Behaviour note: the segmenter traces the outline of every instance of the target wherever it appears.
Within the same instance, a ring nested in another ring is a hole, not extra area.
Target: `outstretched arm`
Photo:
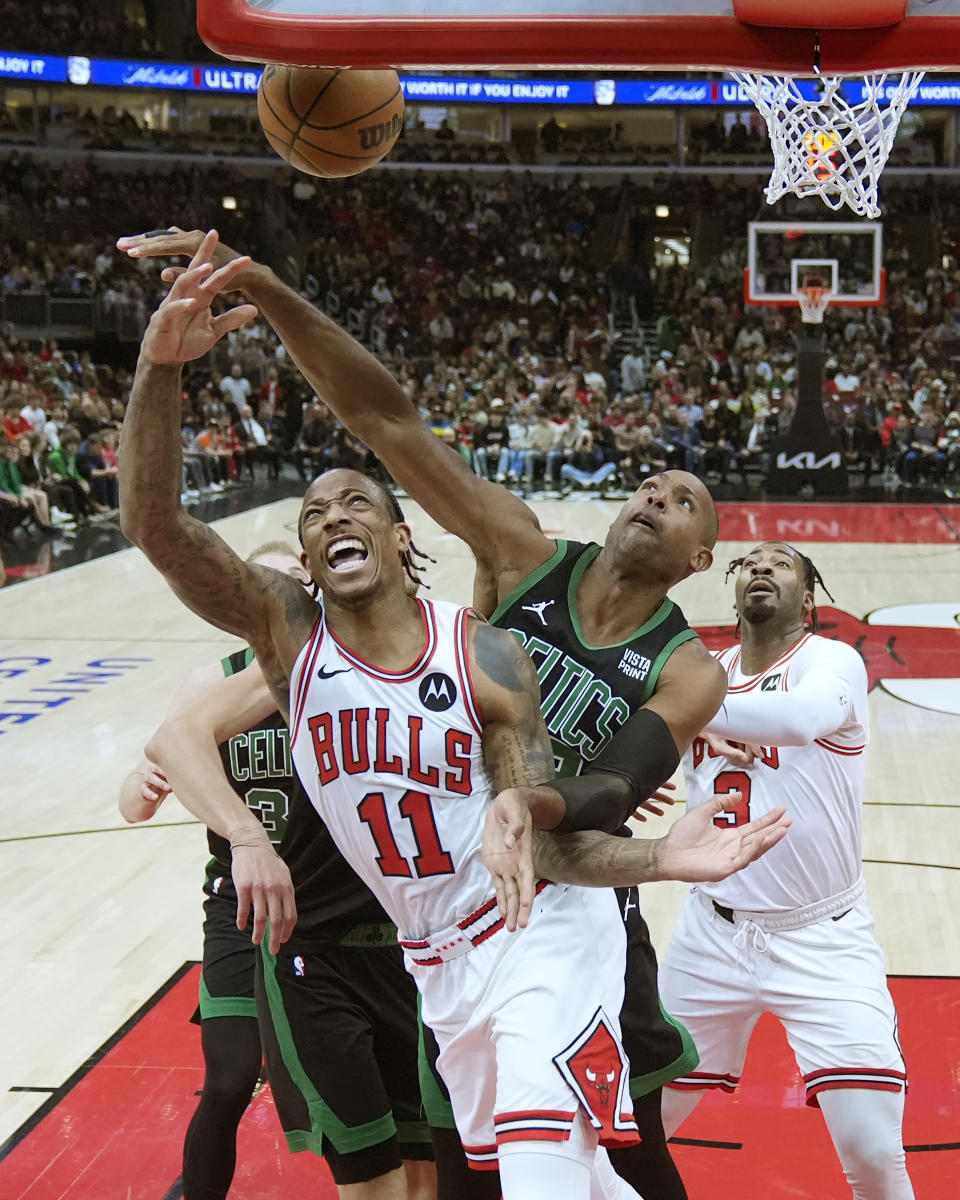
[[[161,769],[181,803],[203,823],[230,842],[233,865],[232,872],[238,900],[237,923],[240,929],[245,928],[251,906],[254,912],[253,942],[259,944],[269,919],[271,953],[288,938],[297,919],[290,873],[274,850],[265,829],[225,779],[217,744],[252,727],[276,710],[276,703],[256,662],[234,676],[225,678],[167,719],[148,744],[145,755]]]
[[[585,886],[628,886],[659,880],[678,880],[686,882],[718,882],[744,867],[773,847],[787,834],[791,821],[784,808],[774,809],[748,824],[734,828],[717,828],[712,821],[719,812],[736,806],[742,797],[737,793],[714,796],[710,801],[694,808],[677,821],[662,839],[626,838],[590,831],[563,836],[534,834],[536,872],[545,878]]]
[[[122,816],[128,823],[141,823],[153,818],[171,790],[169,782],[157,764],[145,757],[127,776],[120,787],[119,808]],[[224,677],[219,664],[208,664],[189,673],[177,689],[167,710],[167,719],[190,704]]]
[[[343,329],[286,285],[266,266],[245,261],[233,277],[233,286],[241,288],[259,307],[316,393],[354,435],[371,448],[401,486],[443,527],[460,537],[495,565],[502,594],[549,557],[555,545],[541,533],[532,511],[508,491],[476,476],[457,453],[432,433],[387,369]],[[133,257],[196,255],[204,236],[199,231],[172,230],[156,235],[120,238],[117,245]],[[229,264],[234,252],[221,245],[215,262]]]
[[[798,746],[805,745],[840,729],[846,720],[851,709],[854,693],[851,684],[839,675],[823,671],[808,676],[788,692],[760,692],[731,695],[705,726],[705,731],[729,741],[739,741],[768,746]]]
[[[213,530],[187,513],[180,504],[182,442],[181,437],[180,375],[182,364],[206,353],[227,331],[238,327],[257,313],[253,305],[241,305],[214,319],[210,303],[221,292],[235,287],[235,278],[248,262],[240,257],[215,271],[209,261],[217,243],[216,233],[211,233],[150,320],[141,348],[133,389],[123,425],[119,475],[122,529],[127,536],[146,553],[187,606],[213,624],[245,638],[254,647],[267,670],[281,675],[290,669],[316,618],[316,607],[296,581],[269,568],[244,563]]]
[[[663,670],[652,698],[628,718],[595,760],[586,766],[582,774],[555,780],[546,788],[525,792],[523,798],[534,809],[533,826],[563,834],[589,829],[614,832],[671,777],[692,740],[721,705],[726,689],[726,673],[698,640],[691,640],[674,651]],[[517,797],[497,797],[497,810]]]

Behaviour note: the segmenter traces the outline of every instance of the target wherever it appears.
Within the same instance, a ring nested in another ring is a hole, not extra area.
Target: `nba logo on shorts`
[[[293,957],[294,974],[298,977],[305,977],[305,965],[303,957],[299,955]]]

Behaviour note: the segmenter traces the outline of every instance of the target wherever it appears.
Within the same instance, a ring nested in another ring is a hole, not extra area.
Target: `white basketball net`
[[[815,98],[805,98],[795,77],[759,75],[742,71],[730,72],[759,110],[767,124],[775,165],[765,195],[771,205],[786,194],[817,195],[834,211],[846,205],[859,215],[873,220],[880,215],[877,190],[879,178],[891,151],[902,114],[916,92],[923,77],[923,71],[904,72],[898,80],[881,73],[864,77],[863,100],[852,105],[843,95],[845,77],[816,76]]]
[[[797,298],[801,311],[803,322],[809,324],[822,324],[832,292],[828,286],[808,283],[798,289]]]

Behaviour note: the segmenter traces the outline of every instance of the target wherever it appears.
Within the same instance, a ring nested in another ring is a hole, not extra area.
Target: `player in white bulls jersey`
[[[694,1108],[706,1088],[735,1091],[754,1024],[764,1011],[781,1019],[806,1084],[807,1103],[820,1107],[856,1200],[907,1200],[914,1195],[906,1170],[901,1130],[906,1076],[881,949],[876,942],[861,869],[861,823],[868,730],[867,678],[863,663],[854,648],[816,636],[814,589],[819,577],[811,561],[786,543],[763,543],[736,563],[736,607],[741,627],[741,642],[718,655],[730,678],[725,705],[683,758],[688,806],[702,805],[716,792],[739,791],[741,807],[714,820],[749,821],[774,805],[785,804],[793,819],[792,833],[763,858],[720,883],[699,884],[688,898],[659,974],[663,1002],[690,1030],[700,1054],[699,1070],[668,1085],[663,1094],[664,1128],[671,1135]]]
[[[300,585],[278,572],[243,562],[219,536],[179,505],[181,363],[204,355],[221,336],[256,315],[246,304],[212,317],[211,302],[245,264],[242,258],[217,271],[209,263],[218,238],[211,232],[149,322],[124,423],[123,526],[196,613],[249,641],[283,711],[294,707],[298,767],[317,804],[321,787],[333,785],[341,800],[331,832],[359,874],[382,892],[390,915],[409,932],[408,960],[441,1048],[440,1068],[449,1087],[459,1130],[479,1166],[499,1164],[504,1200],[588,1200],[597,1142],[614,1145],[638,1140],[618,1027],[625,967],[625,935],[613,892],[545,885],[521,936],[509,936],[497,914],[492,879],[480,897],[482,826],[493,788],[543,784],[553,777],[552,749],[539,709],[539,687],[533,664],[513,636],[449,607],[422,607],[404,586],[412,537],[381,487],[353,471],[332,471],[310,484],[301,510],[300,529],[306,567],[324,598],[322,613]],[[291,931],[296,912],[288,905],[289,875],[258,822],[247,820],[241,829],[221,828],[233,850],[238,894],[257,876],[287,882],[271,921],[271,947]],[[205,790],[208,777],[180,778],[178,764],[160,761],[179,796]],[[384,711],[370,683],[417,681],[416,704],[407,688],[396,689]],[[401,1169],[384,1176],[377,1200],[404,1200]],[[456,687],[458,708],[451,720],[434,720],[435,709]],[[336,789],[334,773],[352,775],[354,788]],[[223,792],[222,772],[214,771],[209,790]],[[627,1200],[638,1193],[619,1183],[615,1194]],[[463,833],[451,832],[455,804]],[[338,672],[351,675],[349,695]],[[310,757],[298,742],[309,738]]]

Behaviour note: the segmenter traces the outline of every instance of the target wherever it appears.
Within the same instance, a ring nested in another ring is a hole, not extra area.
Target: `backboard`
[[[676,69],[703,70],[736,68],[811,75],[817,35],[823,73],[850,74],[907,67],[948,69],[960,65],[960,0],[804,0],[795,4],[777,0],[506,0],[317,0],[198,0],[198,29],[205,43],[225,57],[306,65],[371,67],[431,66]]]
[[[750,222],[748,229],[748,256],[745,277],[745,301],[750,304],[778,306],[797,305],[799,289],[806,278],[819,277],[830,287],[830,306],[875,306],[884,302],[885,274],[882,267],[882,222]]]

